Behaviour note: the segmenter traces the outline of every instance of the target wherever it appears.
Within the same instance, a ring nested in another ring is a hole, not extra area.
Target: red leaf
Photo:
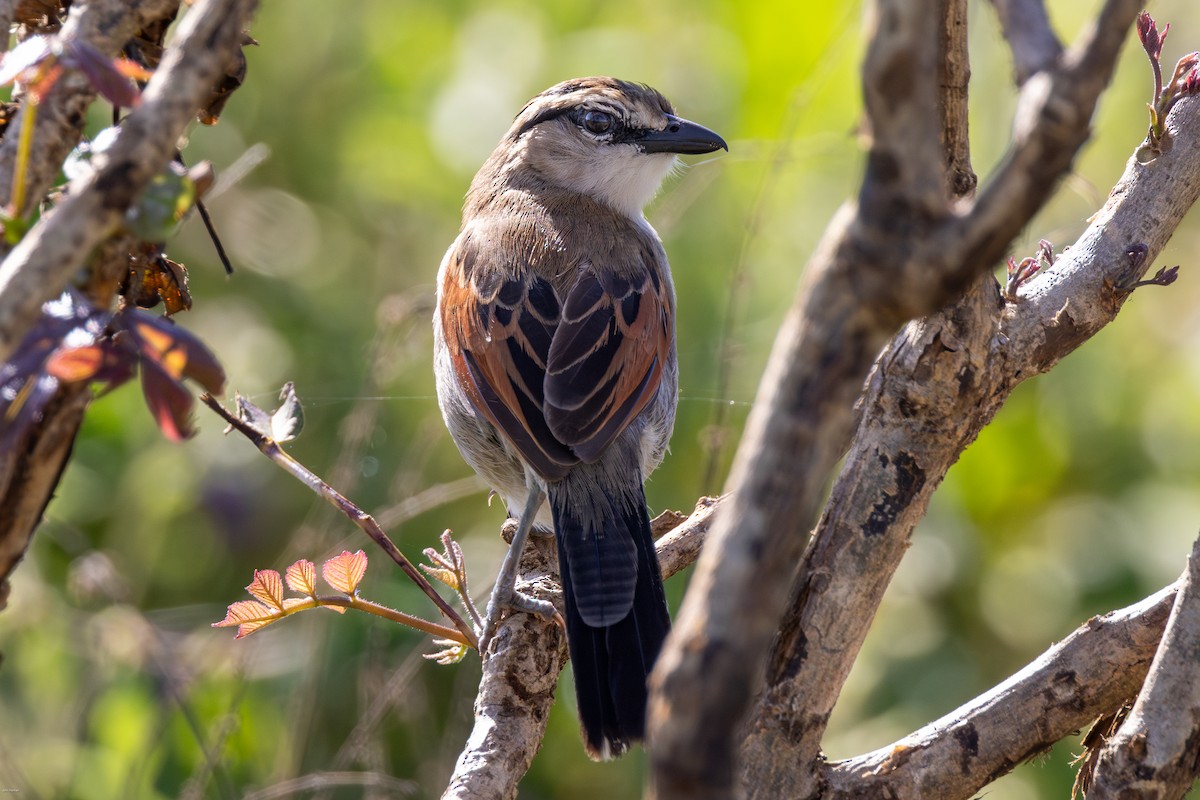
[[[191,413],[193,399],[190,393],[155,361],[144,359],[142,365],[142,383],[144,398],[161,431],[169,440],[178,442],[190,437],[194,432],[191,426]]]
[[[248,600],[236,602],[228,606],[226,617],[221,621],[210,625],[214,627],[223,627],[238,626],[237,638],[242,638],[283,617],[281,613],[257,601]]]
[[[311,597],[316,595],[315,576],[315,567],[314,563],[305,559],[301,559],[293,564],[286,570],[285,577],[288,587],[294,591],[302,593]]]
[[[52,354],[46,363],[46,372],[62,382],[99,381],[107,384],[110,390],[132,378],[136,365],[135,356],[127,350],[114,346],[111,342],[103,341],[96,344],[80,347],[59,349]]]
[[[131,309],[124,314],[128,317],[124,324],[134,333],[144,357],[159,364],[164,371],[175,379],[190,378],[196,381],[211,394],[220,395],[224,390],[225,374],[219,362],[199,338],[169,320]]]
[[[354,553],[343,551],[340,555],[326,561],[323,566],[322,573],[326,582],[336,590],[348,595],[354,595],[365,572],[367,565],[367,558],[364,551],[360,550]]]
[[[46,363],[46,372],[64,382],[71,383],[91,380],[98,374],[106,359],[106,349],[100,345],[55,350]]]
[[[245,588],[249,593],[268,606],[278,610],[283,610],[283,584],[280,574],[274,570],[255,570],[253,582]]]

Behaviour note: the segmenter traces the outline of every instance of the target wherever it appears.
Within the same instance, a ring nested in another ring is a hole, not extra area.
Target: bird
[[[518,517],[518,526],[493,591],[479,648],[485,658],[499,616],[513,609],[554,615],[553,606],[515,592],[516,565],[530,529],[555,535],[565,609],[565,624],[585,750],[595,761],[616,757],[644,737],[648,676],[671,626],[652,536],[643,483],[667,452],[678,396],[674,288],[664,246],[642,212],[682,154],[703,154],[729,148],[717,133],[680,117],[663,94],[646,85],[607,77],[588,77],[564,81],[538,94],[525,106],[472,181],[464,203],[461,229],[439,267],[434,325],[434,362],[438,402],[446,425],[463,458]]]

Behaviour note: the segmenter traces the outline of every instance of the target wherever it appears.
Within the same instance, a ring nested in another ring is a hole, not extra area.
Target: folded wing
[[[668,355],[671,308],[658,274],[640,259],[616,269],[580,265],[561,295],[548,280],[529,271],[503,279],[485,265],[474,264],[457,249],[450,254],[443,285],[442,326],[459,382],[478,411],[504,433],[526,461],[546,480],[559,480],[576,462],[594,462],[650,401],[658,387]]]

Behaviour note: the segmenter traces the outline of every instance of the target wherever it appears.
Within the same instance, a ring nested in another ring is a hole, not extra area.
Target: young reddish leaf
[[[225,375],[222,367],[210,350],[194,334],[168,320],[132,309],[125,312],[127,326],[135,333],[141,350],[146,359],[158,363],[166,373],[179,380],[185,377],[196,381],[211,394],[218,395],[224,392]]]
[[[453,589],[457,591],[459,587],[458,578],[452,570],[442,567],[432,566],[424,564],[417,564],[426,574]]]
[[[285,573],[285,579],[289,588],[294,591],[302,593],[310,597],[315,596],[316,592],[315,579],[315,564],[307,559],[301,559],[288,567]]]
[[[46,364],[46,372],[63,382],[70,383],[92,380],[100,371],[106,359],[106,349],[98,343],[90,346],[60,349],[52,354]]]
[[[326,561],[323,566],[322,573],[326,582],[336,590],[348,595],[354,595],[365,572],[367,565],[367,558],[364,551],[360,550],[354,553],[343,551],[340,555]]]
[[[267,605],[277,610],[283,610],[283,584],[280,574],[274,570],[255,570],[253,582],[246,587],[246,591]]]
[[[161,431],[169,440],[178,442],[190,437],[194,432],[191,426],[191,413],[193,399],[190,393],[155,361],[144,359],[142,363],[142,384],[145,400]]]
[[[52,353],[44,368],[48,374],[65,383],[85,381],[94,381],[106,383],[109,389],[119,386],[133,377],[137,363],[135,354],[108,341],[102,341],[95,344],[79,347],[62,348]]]
[[[281,618],[281,613],[257,601],[250,600],[236,602],[228,606],[226,617],[222,621],[210,624],[214,627],[222,627],[239,626],[236,638],[240,639]]]

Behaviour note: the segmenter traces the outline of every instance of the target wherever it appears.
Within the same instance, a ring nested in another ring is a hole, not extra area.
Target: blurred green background
[[[672,98],[681,114],[723,133],[731,153],[692,159],[647,211],[674,263],[679,296],[681,399],[672,453],[647,488],[652,509],[690,509],[697,495],[719,491],[778,323],[822,229],[858,181],[862,10],[859,4],[613,0],[558,3],[378,0],[351,4],[290,0],[264,3],[253,30],[249,77],[216,129],[196,128],[186,158],[211,160],[232,182],[209,205],[238,271],[226,279],[197,219],[186,225],[168,252],[189,267],[196,308],[179,320],[206,340],[226,366],[232,388],[268,406],[284,380],[293,380],[306,403],[307,427],[290,452],[381,518],[411,559],[450,527],[464,545],[481,596],[502,554],[500,504],[489,505],[443,429],[432,391],[429,322],[437,264],[458,229],[461,198],[474,172],[529,96],[564,78],[601,73],[649,82]],[[441,668],[419,657],[433,649],[424,637],[365,615],[302,614],[242,641],[211,627],[258,569],[364,548],[370,558],[365,595],[432,618],[430,606],[359,532],[200,408],[198,438],[178,447],[160,438],[134,385],[95,402],[62,485],[0,616],[0,785],[29,798],[267,797],[280,782],[319,771],[352,771],[412,781],[414,797],[440,794],[469,729],[478,662]],[[1140,290],[1117,321],[1051,373],[1025,385],[951,472],[893,585],[833,720],[826,746],[833,759],[882,746],[996,684],[1089,617],[1139,599],[1177,577],[1200,522],[1199,293],[1190,258],[1200,245],[1194,213],[1157,264],[1184,264],[1175,287]],[[1095,135],[1056,198],[1013,249],[1019,258],[1047,237],[1060,250],[1080,233],[1144,135],[1151,74],[1132,31],[1115,80],[1095,119]],[[579,743],[569,675],[564,680],[544,747],[522,787],[523,799],[636,797],[645,767],[640,751],[616,764],[590,764]],[[1004,152],[1012,113],[1011,66],[989,3],[971,3],[973,156],[982,180]],[[1077,741],[1069,741],[986,790],[992,800],[1066,796]],[[1193,0],[1163,0],[1149,10],[1171,26],[1166,61],[1200,45]],[[1050,2],[1055,27],[1069,40],[1100,3]],[[389,787],[330,790],[328,798],[396,796]],[[678,577],[668,584],[674,606],[686,583]]]

